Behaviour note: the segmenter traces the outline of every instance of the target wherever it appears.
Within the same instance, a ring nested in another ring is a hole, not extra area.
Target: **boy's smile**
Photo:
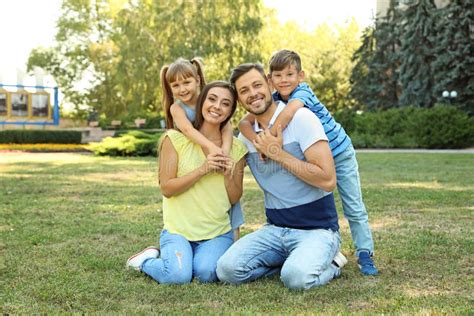
[[[291,64],[282,69],[278,71],[273,71],[270,76],[270,79],[274,88],[277,90],[283,100],[287,101],[290,95],[304,79],[304,71],[297,72],[295,65]]]

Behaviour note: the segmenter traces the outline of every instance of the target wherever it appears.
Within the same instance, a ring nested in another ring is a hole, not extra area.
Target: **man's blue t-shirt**
[[[271,224],[278,226],[300,229],[330,229],[338,232],[338,219],[332,192],[328,192],[310,185],[300,179],[276,162],[272,160],[262,161],[256,149],[250,141],[240,133],[239,137],[249,149],[246,160],[257,182],[264,192],[267,221]],[[328,141],[321,124],[317,119],[307,108],[300,108],[283,132],[283,149],[300,160],[305,160],[304,152],[318,141]],[[271,125],[286,105],[282,102],[278,102],[278,106],[270,122]],[[259,131],[257,121],[254,130]]]

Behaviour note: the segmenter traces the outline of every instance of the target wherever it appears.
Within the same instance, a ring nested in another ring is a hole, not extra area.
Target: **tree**
[[[190,58],[201,55],[209,66],[206,70],[209,79],[226,79],[232,67],[245,60],[253,60],[259,58],[258,34],[261,27],[261,0],[206,1],[202,0],[144,0],[138,1],[112,0],[64,0],[62,7],[62,15],[58,23],[57,43],[55,47],[43,50],[35,49],[30,56],[29,67],[40,66],[51,72],[58,82],[67,99],[75,104],[77,109],[91,107],[111,118],[123,116],[134,116],[158,111],[161,91],[159,79],[159,71],[162,66],[180,57]],[[84,81],[88,84],[77,85]]]
[[[402,86],[402,93],[400,99],[400,104],[404,106],[409,105],[424,107],[432,107],[435,101],[434,92],[434,74],[432,68],[432,64],[435,58],[436,21],[434,15],[436,7],[433,0],[412,0],[404,13],[404,19],[403,32],[401,38],[400,61],[400,78]]]
[[[312,67],[308,79],[322,103],[326,105],[330,111],[334,112],[353,105],[348,101],[348,97],[350,90],[350,76],[354,66],[352,59],[352,55],[360,44],[359,35],[359,26],[353,18],[347,25],[341,26],[336,26],[336,30],[327,32],[331,45],[321,50],[319,56],[311,61]],[[323,37],[316,33],[315,40]],[[324,26],[315,31],[324,29]]]
[[[359,107],[369,109],[385,109],[398,106],[398,100],[400,92],[399,77],[399,71],[400,59],[399,55],[401,27],[401,16],[398,7],[397,1],[391,0],[387,14],[383,17],[376,20],[375,28],[367,28],[363,36],[363,44],[356,52],[353,57],[356,64],[351,79],[352,85],[351,95],[356,101]]]
[[[473,47],[474,29],[471,28],[474,24],[474,3],[471,1],[459,0],[452,0],[447,6],[439,10],[437,17],[438,22],[435,52],[435,59],[433,62],[434,86],[434,95],[440,103],[448,101],[442,97],[442,92],[446,90],[451,91],[456,91],[459,95],[453,99],[453,103],[470,114],[474,114],[474,54]]]
[[[379,82],[373,76],[369,76],[370,66],[374,55],[376,46],[375,44],[374,27],[370,26],[363,31],[361,46],[357,49],[353,55],[352,60],[355,65],[353,69],[349,80],[351,84],[351,89],[349,95],[349,99],[354,101],[355,107],[360,109],[369,108],[375,108],[378,104],[376,88],[378,90]]]

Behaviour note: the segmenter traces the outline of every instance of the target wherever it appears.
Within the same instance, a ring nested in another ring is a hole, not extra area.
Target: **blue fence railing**
[[[39,117],[29,117],[29,120],[24,120],[26,119],[22,117],[8,116],[0,116],[0,125],[59,125],[60,114],[59,111],[59,91],[57,86],[54,87],[46,86],[17,85],[5,84],[0,83],[0,89],[5,88],[29,89],[46,90],[53,90],[53,100],[52,117],[48,117],[47,119]],[[5,106],[10,109],[11,113],[12,105],[10,100],[10,102],[7,101],[11,99],[7,97]],[[17,91],[9,91],[5,89],[6,93],[13,94]],[[31,103],[27,106],[30,107]],[[33,91],[31,94],[35,94]]]

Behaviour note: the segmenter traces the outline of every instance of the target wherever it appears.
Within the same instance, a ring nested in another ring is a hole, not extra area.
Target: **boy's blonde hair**
[[[302,69],[300,56],[296,52],[284,49],[279,51],[275,52],[270,59],[269,64],[269,69],[270,75],[274,71],[280,71],[290,65],[294,65],[297,71],[300,72]]]
[[[195,79],[200,81],[200,92],[206,84],[203,72],[203,65],[201,60],[196,57],[190,60],[187,60],[183,58],[179,58],[174,62],[168,65],[163,66],[161,70],[160,76],[163,92],[162,101],[162,105],[165,112],[166,128],[169,129],[174,127],[173,119],[171,115],[170,108],[174,101],[170,84],[175,81],[181,79],[185,79],[193,76]]]

